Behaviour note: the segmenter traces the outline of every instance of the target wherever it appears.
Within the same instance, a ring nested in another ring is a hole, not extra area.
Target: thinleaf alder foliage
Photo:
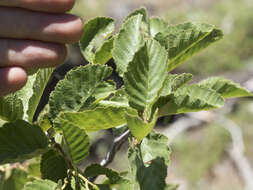
[[[224,104],[225,99],[239,97],[252,96],[252,94],[238,84],[221,77],[212,77],[194,84],[189,84],[194,75],[188,73],[178,74],[171,74],[170,72],[196,54],[222,38],[222,31],[209,24],[195,23],[186,23],[175,25],[170,25],[160,18],[149,18],[145,9],[141,8],[132,12],[123,22],[118,32],[115,32],[115,23],[112,18],[100,17],[92,19],[85,24],[82,38],[80,42],[80,49],[84,57],[90,64],[75,68],[68,72],[63,80],[59,82],[50,96],[48,104],[41,113],[37,120],[33,120],[35,113],[46,85],[54,69],[41,69],[30,75],[26,86],[21,90],[13,94],[0,98],[0,190],[162,190],[176,190],[178,185],[166,184],[167,168],[170,163],[170,157],[171,151],[168,145],[168,139],[165,135],[155,132],[154,127],[159,117],[183,113],[221,108]],[[130,129],[128,156],[129,162],[129,171],[119,172],[98,163],[80,167],[84,160],[89,155],[91,144],[89,133],[113,128],[115,139]],[[118,88],[115,82],[109,79],[114,69],[106,64],[109,60],[113,60],[116,66],[116,72],[123,82],[122,86]],[[25,163],[26,170],[17,169],[6,170],[14,163]],[[104,176],[99,180],[93,180],[98,176]]]

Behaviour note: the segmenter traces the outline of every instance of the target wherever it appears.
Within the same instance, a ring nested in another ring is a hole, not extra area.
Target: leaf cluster
[[[59,82],[50,96],[48,104],[37,121],[33,123],[33,118],[41,96],[53,69],[46,69],[40,70],[30,76],[27,85],[20,91],[5,97],[0,97],[0,117],[1,121],[0,134],[0,164],[20,162],[36,157],[40,157],[39,166],[40,176],[31,176],[27,173],[22,174],[25,180],[12,189],[35,190],[74,190],[110,190],[115,189],[138,190],[175,190],[177,186],[166,184],[167,168],[169,164],[170,151],[167,137],[153,131],[157,119],[161,116],[221,108],[224,104],[224,99],[247,96],[251,96],[250,92],[231,81],[218,77],[210,78],[195,84],[187,84],[194,77],[189,73],[177,74],[168,73],[189,58],[211,44],[222,38],[222,32],[211,25],[207,24],[186,23],[173,26],[168,25],[165,21],[159,18],[149,18],[145,9],[141,8],[131,13],[124,21],[118,33],[114,33],[115,28],[113,19],[101,17],[90,20],[85,24],[84,31],[80,44],[80,48],[83,55],[90,64],[73,69]],[[79,165],[89,154],[90,147],[89,132],[98,131],[111,128],[121,128],[127,125],[132,135],[129,139],[130,145],[128,153],[130,170],[125,173],[121,173],[102,166],[98,164],[88,165],[84,171],[80,170]],[[112,58],[116,65],[118,75],[123,79],[124,85],[117,89],[114,81],[108,79],[112,73],[112,68],[105,64]],[[16,177],[3,175],[4,183],[0,184],[0,190],[8,188],[9,180],[14,179],[13,183],[19,182]],[[91,179],[100,175],[107,176],[101,180],[94,183]],[[13,176],[19,176],[15,172]]]

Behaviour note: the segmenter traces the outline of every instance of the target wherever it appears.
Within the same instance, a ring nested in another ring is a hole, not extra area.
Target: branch
[[[245,147],[244,145],[242,132],[240,126],[239,126],[231,120],[223,116],[218,116],[219,120],[223,125],[224,128],[230,132],[232,140],[232,146],[228,151],[228,153],[230,157],[234,163],[237,168],[238,171],[244,182],[245,186],[245,190],[252,190],[253,188],[253,180],[252,182],[253,176],[253,171],[251,165],[249,161],[244,154]]]
[[[106,166],[112,162],[118,150],[120,150],[121,147],[128,138],[129,134],[130,134],[130,130],[125,131],[122,135],[119,135],[121,136],[115,138],[110,149],[110,150],[105,157],[100,163],[100,165],[105,167]]]
[[[106,155],[105,157],[100,163],[101,166],[105,167],[111,163],[113,161],[116,154],[118,150],[120,150],[121,147],[128,138],[130,134],[130,130],[129,129],[126,131],[121,135],[115,138],[114,139],[113,143],[112,144],[110,150]],[[98,176],[92,176],[94,177],[89,177],[89,181],[94,182]]]

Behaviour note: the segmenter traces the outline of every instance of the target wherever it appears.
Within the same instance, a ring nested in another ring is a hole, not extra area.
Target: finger
[[[0,68],[0,96],[4,96],[8,94],[16,91],[22,88],[26,83],[27,79],[27,75],[24,69],[23,69],[19,67],[10,67],[8,68]]]
[[[76,0],[0,0],[0,6],[14,7],[18,7],[32,10],[39,11],[51,12],[58,13],[62,13],[70,10],[73,8],[75,1]]]
[[[62,44],[47,43],[45,42],[25,40],[2,39],[0,39],[0,67],[19,66],[25,68],[38,68],[51,67],[56,66],[64,62],[67,54],[66,46]]]
[[[17,8],[6,8],[0,7],[0,37],[5,38],[31,39],[51,42],[64,43],[73,43],[78,41],[81,37],[83,30],[83,24],[80,18],[73,15],[65,14],[55,14],[35,12]]]

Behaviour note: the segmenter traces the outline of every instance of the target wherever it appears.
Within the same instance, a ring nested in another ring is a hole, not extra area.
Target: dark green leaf
[[[35,125],[32,125],[22,120],[17,120],[16,122],[12,123],[8,123],[4,124],[4,126],[0,128],[0,164],[6,163],[10,163],[25,160],[23,159],[28,159],[45,152],[47,150],[48,146],[48,141],[46,136],[41,129],[41,128]]]
[[[67,167],[66,162],[63,156],[59,153],[52,149],[50,150],[44,154],[42,156],[40,168],[43,180],[44,179],[48,179],[53,181],[56,182],[61,179],[63,182],[64,180],[64,178],[67,177]]]

